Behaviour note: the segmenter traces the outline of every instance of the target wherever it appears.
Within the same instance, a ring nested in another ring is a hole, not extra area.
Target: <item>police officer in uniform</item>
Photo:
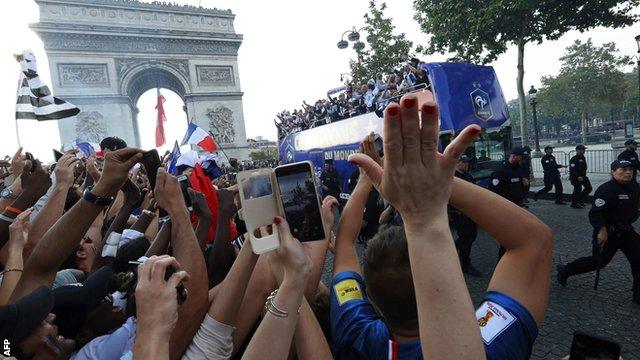
[[[616,160],[611,165],[612,179],[599,187],[594,194],[594,204],[589,213],[589,220],[593,228],[593,256],[580,258],[566,265],[558,265],[557,279],[560,284],[565,285],[568,277],[596,270],[605,266],[609,263],[617,251],[621,250],[630,262],[633,280],[633,302],[640,306],[640,235],[634,231],[632,224],[638,219],[639,212],[640,186],[632,179],[634,168],[630,162],[623,160]]]
[[[325,197],[330,195],[336,198],[336,199],[340,199],[340,192],[341,194],[339,174],[333,166],[333,159],[325,159],[324,165],[324,169],[321,174],[320,178],[322,183],[323,191]]]
[[[587,175],[587,163],[584,155],[587,148],[584,145],[581,144],[576,146],[576,155],[571,158],[569,166],[570,172],[570,181],[574,188],[573,190],[571,207],[579,209],[586,207],[584,201],[591,191],[592,187]]]
[[[520,206],[524,207],[523,203],[525,192],[525,187],[528,183],[528,179],[524,179],[522,168],[526,151],[523,147],[515,147],[510,152],[508,159],[502,163],[500,167],[493,172],[490,178],[489,189],[490,190]],[[499,257],[503,256],[505,249],[501,246],[499,252]]]
[[[531,153],[532,149],[528,146],[523,146],[524,151],[523,160],[521,167],[522,177],[526,180],[523,191],[523,204],[529,203],[528,199],[527,199],[530,187],[530,180],[532,176]],[[524,207],[528,207],[525,204]]]
[[[555,204],[565,205],[562,199],[563,193],[563,188],[559,171],[559,169],[565,166],[557,164],[555,157],[553,155],[553,147],[547,145],[544,149],[545,154],[541,159],[541,163],[543,167],[544,175],[543,179],[544,181],[544,187],[535,194],[533,198],[536,202],[540,195],[548,193],[555,185]]]
[[[634,168],[634,172],[633,179],[635,182],[638,169],[640,169],[640,163],[638,155],[636,151],[638,143],[634,139],[630,139],[624,142],[625,147],[626,145],[626,150],[619,154],[617,160],[625,160],[630,162]]]
[[[450,207],[453,227],[456,231],[458,237],[455,244],[459,254],[462,270],[465,273],[475,277],[481,277],[483,274],[471,264],[470,258],[472,245],[477,236],[477,225],[467,216],[453,207]],[[469,170],[471,159],[467,155],[463,155],[460,159],[456,167],[455,176],[468,182],[475,183],[474,178],[470,175]]]

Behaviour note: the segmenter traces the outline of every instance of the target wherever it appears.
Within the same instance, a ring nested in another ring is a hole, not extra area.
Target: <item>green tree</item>
[[[369,13],[364,15],[365,25],[363,29],[368,34],[367,39],[368,45],[363,48],[355,46],[356,54],[356,59],[350,61],[351,74],[355,84],[362,84],[379,74],[387,74],[395,67],[407,60],[413,46],[412,42],[407,40],[404,33],[396,34],[394,32],[395,28],[392,19],[384,16],[384,12],[386,8],[386,3],[381,3],[379,7],[375,0],[370,0],[369,5]]]
[[[542,81],[543,87],[541,101],[545,103],[545,109],[550,114],[560,115],[577,110],[580,115],[580,126],[583,143],[586,143],[588,117],[611,118],[612,110],[621,107],[625,99],[625,94],[628,88],[625,79],[625,74],[618,69],[629,63],[629,58],[625,56],[618,56],[618,51],[614,43],[606,43],[598,47],[590,39],[584,43],[578,40],[566,49],[566,54],[559,59],[563,62],[558,76],[543,77]]]
[[[631,14],[631,10],[640,3],[640,0],[580,0],[576,1],[558,0],[539,1],[521,0],[414,0],[415,18],[420,24],[423,31],[431,35],[431,41],[425,52],[454,52],[457,58],[472,62],[489,63],[506,51],[509,45],[516,45],[518,50],[517,81],[520,119],[526,119],[526,102],[523,83],[524,71],[524,55],[525,45],[531,42],[540,43],[546,40],[555,40],[570,30],[584,31],[597,26],[616,27],[631,25],[639,16]],[[521,121],[521,134],[527,134],[527,121]]]
[[[640,120],[640,101],[639,86],[638,69],[637,67],[630,73],[625,74],[625,81],[627,89],[625,98],[621,110],[621,118],[625,120],[635,118],[636,120]]]
[[[267,149],[265,150],[252,151],[249,155],[253,162],[254,161],[272,160],[276,160],[277,158],[277,154],[275,150],[276,149]]]

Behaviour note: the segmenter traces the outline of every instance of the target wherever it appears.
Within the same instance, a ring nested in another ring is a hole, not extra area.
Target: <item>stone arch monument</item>
[[[243,116],[242,97],[238,72],[237,54],[243,35],[236,34],[233,23],[235,16],[231,11],[160,3],[143,3],[136,0],[36,0],[40,11],[40,21],[30,26],[42,39],[48,57],[54,94],[79,106],[82,112],[76,117],[58,121],[62,143],[67,144],[79,137],[91,141],[97,141],[108,134],[121,137],[131,145],[140,146],[137,122],[137,101],[144,92],[155,87],[163,87],[175,92],[184,100],[187,116],[203,128],[212,132],[216,140],[230,157],[246,158],[248,154]]]

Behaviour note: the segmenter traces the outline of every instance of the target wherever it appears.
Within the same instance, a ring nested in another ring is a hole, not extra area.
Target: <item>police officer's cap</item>
[[[577,145],[575,149],[578,150],[586,150],[586,147],[584,145],[580,144],[578,145]]]
[[[611,170],[613,171],[618,169],[621,168],[629,167],[633,167],[632,163],[626,160],[616,160],[611,163]]]
[[[625,141],[624,145],[626,146],[631,145],[636,145],[638,144],[636,140],[632,139],[628,139],[630,140]]]
[[[510,154],[514,155],[521,156],[527,155],[527,152],[525,148],[520,146],[515,146],[517,147],[512,148],[510,152]]]
[[[324,162],[326,164],[333,164],[333,159],[325,159]]]
[[[544,151],[551,150],[552,150],[555,148],[551,146],[545,146]]]

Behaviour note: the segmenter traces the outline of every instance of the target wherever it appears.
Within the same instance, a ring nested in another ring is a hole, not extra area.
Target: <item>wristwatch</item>
[[[1,191],[0,192],[0,198],[2,198],[11,200],[15,200],[17,197],[10,188],[6,188]]]
[[[114,196],[108,197],[99,197],[92,193],[90,189],[85,189],[83,193],[83,199],[88,202],[94,204],[98,206],[108,206],[112,204],[114,202],[115,198]]]

